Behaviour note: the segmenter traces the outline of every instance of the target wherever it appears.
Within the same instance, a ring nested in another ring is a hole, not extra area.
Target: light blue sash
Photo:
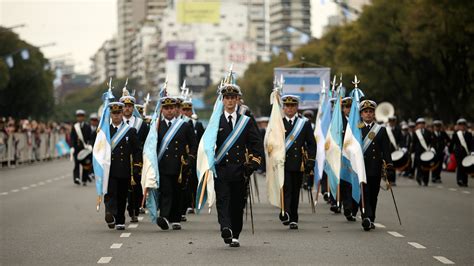
[[[174,137],[184,122],[182,119],[177,119],[171,126],[165,134],[160,145],[158,156],[158,163],[161,160],[170,142]]]
[[[132,126],[137,130],[137,134],[141,128],[141,126],[143,122],[143,120],[141,118],[137,117],[135,117],[134,125]]]
[[[240,119],[237,122],[234,128],[222,145],[217,153],[216,160],[216,164],[219,164],[220,162],[239,137],[243,131],[250,119],[249,117],[245,115],[241,115]]]
[[[304,125],[307,120],[306,118],[297,118],[294,126],[292,130],[285,140],[285,148],[287,152],[292,145],[301,132]]]
[[[365,137],[363,143],[363,150],[364,154],[365,152],[368,148],[372,142],[374,138],[375,138],[379,131],[379,130],[383,127],[378,124],[374,123],[374,125]],[[368,137],[372,132],[374,137],[372,139]]]
[[[127,124],[123,122],[119,128],[112,138],[111,141],[111,149],[114,150],[116,146],[122,139],[126,134],[131,127]]]

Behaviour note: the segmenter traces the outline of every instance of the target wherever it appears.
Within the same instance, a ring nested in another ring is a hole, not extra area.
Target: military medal
[[[371,141],[372,140],[375,138],[375,133],[373,132],[369,132],[368,137]]]
[[[361,122],[356,126],[360,129],[361,129],[366,126],[365,125],[363,122]]]

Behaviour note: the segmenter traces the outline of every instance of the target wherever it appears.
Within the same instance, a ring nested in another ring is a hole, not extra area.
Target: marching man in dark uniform
[[[182,205],[181,200],[184,199],[180,195],[183,185],[187,182],[185,172],[195,165],[196,151],[197,145],[194,133],[191,125],[176,117],[177,99],[170,97],[164,97],[160,99],[161,103],[162,113],[164,119],[160,121],[158,132],[158,144],[157,149],[160,179],[160,215],[157,220],[157,225],[163,230],[168,230],[171,224],[173,230],[181,230],[181,217],[182,213],[180,208]]]
[[[425,128],[426,124],[424,118],[418,118],[416,121],[416,129],[414,133],[413,142],[413,148],[415,155],[415,165],[414,165],[417,170],[416,176],[416,180],[420,186],[422,185],[427,186],[429,181],[429,177],[430,171],[422,167],[421,158],[421,154],[426,151],[429,151],[431,146],[432,135],[430,131]]]
[[[308,174],[314,169],[316,153],[316,143],[310,121],[297,115],[299,100],[298,96],[286,95],[282,97],[284,117],[283,121],[285,128],[285,145],[286,151],[285,170],[283,190],[284,194],[284,201],[285,215],[280,215],[280,219],[284,225],[289,225],[289,229],[298,229],[298,210],[300,191],[304,173]],[[311,188],[315,178],[308,178],[308,187]],[[305,156],[307,156],[306,162],[303,161]]]
[[[193,109],[192,101],[183,101],[181,105],[181,112],[183,115],[183,119],[188,120],[192,123],[193,129],[196,136],[197,144],[200,140],[204,132],[204,128],[202,123],[196,119],[193,119]]]
[[[251,120],[251,118],[236,111],[237,103],[240,93],[240,89],[231,79],[221,87],[220,92],[223,96],[224,112],[220,117],[219,128],[217,135],[216,148],[216,176],[215,181],[216,201],[216,205],[221,232],[221,236],[226,244],[228,244],[232,247],[240,247],[239,238],[243,224],[243,210],[245,205],[248,181],[251,174],[259,167],[263,153],[263,144],[257,129]]]
[[[366,171],[367,183],[364,187],[364,192],[365,213],[362,213],[362,226],[366,232],[375,228],[374,222],[375,222],[376,215],[377,200],[379,192],[382,173],[383,161],[386,163],[388,175],[394,175],[395,173],[392,163],[390,149],[390,142],[385,127],[381,126],[374,122],[375,115],[374,111],[377,105],[374,101],[368,100],[363,100],[360,104],[360,111],[363,122],[359,126],[361,129],[363,141],[363,147],[365,167]]]
[[[391,153],[399,149],[401,147],[399,146],[401,139],[401,129],[397,123],[397,117],[395,116],[390,116],[388,119],[388,123],[386,127],[387,134],[389,138],[390,142],[390,151]],[[394,175],[388,178],[391,185],[392,186],[396,186],[396,175]]]
[[[128,125],[136,130],[138,138],[138,148],[143,152],[143,147],[147,137],[149,130],[149,126],[144,122],[142,118],[137,116],[133,115],[136,101],[134,97],[129,95],[128,89],[124,88],[123,91],[123,96],[118,100],[124,104],[123,111],[123,121]],[[132,185],[129,192],[128,201],[128,205],[127,209],[131,218],[131,222],[138,223],[138,216],[140,212],[140,206],[142,201],[143,195],[141,184],[141,169],[137,168],[138,173],[134,173],[134,185]]]
[[[350,181],[341,176],[340,185],[341,200],[344,208],[344,215],[348,221],[352,221],[352,222],[356,221],[355,216],[356,211],[357,213],[357,202],[354,201],[352,197],[352,189]],[[343,124],[342,139],[344,140],[345,133],[349,118],[352,102],[352,97],[346,97],[342,99],[342,112]],[[331,206],[331,210],[339,208],[339,213],[341,208],[336,205]]]
[[[74,150],[73,154],[74,162],[74,166],[73,175],[74,183],[79,185],[80,181],[79,179],[81,162],[78,159],[78,154],[84,149],[89,149],[92,153],[91,140],[91,129],[90,125],[84,122],[86,112],[80,109],[76,111],[76,120],[77,122],[73,125],[71,133],[71,138],[72,146]],[[89,171],[91,170],[86,167],[82,167],[82,182],[85,187],[88,180],[89,182]]]
[[[119,102],[113,102],[109,104],[111,115],[110,135],[111,139],[111,161],[108,185],[108,191],[104,198],[104,202],[106,207],[106,212],[105,219],[110,229],[125,230],[125,213],[128,191],[132,181],[132,169],[135,176],[138,173],[142,163],[142,153],[139,147],[136,131],[134,128],[123,122],[122,118],[123,104]]]
[[[442,129],[443,123],[439,120],[435,120],[433,123],[432,143],[434,148],[436,151],[436,160],[437,166],[432,172],[432,183],[441,183],[441,176],[440,176],[443,166],[445,152],[445,148],[449,145],[450,139],[446,132]]]
[[[468,177],[464,167],[463,168],[462,162],[465,157],[469,155],[473,155],[474,147],[474,141],[473,137],[471,133],[467,131],[467,122],[465,118],[461,118],[457,120],[457,131],[453,135],[452,141],[450,147],[450,152],[454,152],[457,164],[457,171],[456,175],[457,181],[458,186],[463,187],[468,187]]]

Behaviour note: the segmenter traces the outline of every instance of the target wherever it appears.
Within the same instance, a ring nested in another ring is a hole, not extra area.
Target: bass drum
[[[467,174],[472,175],[474,174],[474,155],[467,155],[462,161],[462,166]]]
[[[427,171],[431,171],[435,169],[438,165],[438,162],[435,161],[436,155],[433,151],[429,150],[431,151],[426,151],[421,154],[420,158],[420,162],[422,170]]]
[[[409,155],[408,153],[403,151],[404,150],[398,150],[391,153],[391,157],[393,162],[393,165],[396,170],[401,171],[405,170],[410,164],[410,160]]]
[[[83,149],[78,153],[77,158],[79,162],[83,167],[84,170],[90,170],[92,167],[92,150],[86,148],[84,149]]]

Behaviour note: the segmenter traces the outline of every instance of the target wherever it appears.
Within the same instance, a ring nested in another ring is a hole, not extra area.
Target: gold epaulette
[[[144,165],[140,162],[138,163],[134,163],[134,166],[142,167]]]
[[[251,156],[251,160],[255,162],[260,165],[261,163],[261,158],[259,157],[255,157]]]

